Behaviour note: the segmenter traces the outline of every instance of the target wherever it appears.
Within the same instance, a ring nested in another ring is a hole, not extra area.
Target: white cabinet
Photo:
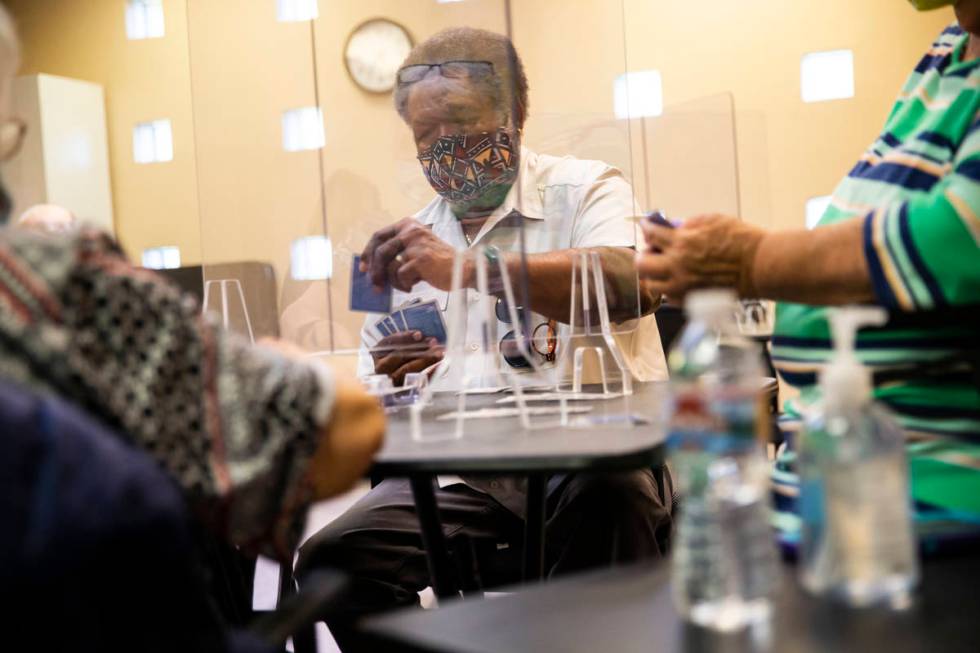
[[[3,179],[15,202],[13,218],[32,205],[44,203],[57,204],[70,210],[82,221],[114,233],[114,229],[104,96],[103,87],[93,83],[43,74],[16,78],[14,85],[14,114],[29,125],[22,151],[2,168]]]

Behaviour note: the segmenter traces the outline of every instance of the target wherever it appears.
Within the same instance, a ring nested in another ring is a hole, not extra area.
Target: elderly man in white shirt
[[[362,266],[376,286],[394,285],[393,305],[435,298],[442,309],[448,308],[453,262],[457,252],[484,245],[494,257],[505,261],[515,283],[523,276],[519,233],[522,229],[533,333],[548,322],[568,323],[571,271],[582,250],[599,252],[606,278],[607,300],[628,368],[639,381],[666,379],[666,366],[654,315],[657,298],[637,284],[632,258],[639,230],[627,219],[634,214],[632,189],[619,171],[601,162],[540,155],[520,146],[527,107],[527,82],[522,73],[508,76],[510,61],[455,59],[464,56],[480,56],[462,42],[476,38],[465,30],[450,30],[441,39],[444,61],[411,57],[399,73],[396,107],[413,131],[423,172],[438,195],[420,213],[375,233],[362,252]],[[370,327],[379,316],[367,317],[358,374],[388,374],[399,385],[407,373],[431,370],[443,352],[436,342],[421,342],[419,332],[406,331],[383,338],[371,347]],[[474,290],[477,284],[474,258],[467,257],[463,277],[470,317],[486,314]],[[482,346],[481,319],[467,320],[466,351],[477,354]],[[464,360],[468,368],[486,364],[487,357],[471,355]],[[486,378],[485,370],[467,369],[467,377]],[[505,77],[515,92],[502,94]]]
[[[492,263],[503,262],[517,281],[526,263],[529,331],[545,326],[553,333],[569,320],[572,269],[582,250],[600,253],[608,304],[629,373],[642,381],[666,379],[666,367],[654,316],[657,298],[637,284],[634,263],[635,226],[626,219],[634,214],[631,188],[620,172],[603,163],[537,154],[520,146],[528,104],[528,85],[521,60],[508,38],[478,29],[458,28],[443,31],[416,47],[399,70],[395,106],[414,134],[422,170],[438,196],[420,213],[376,232],[362,252],[362,267],[376,286],[394,285],[393,306],[416,299],[435,299],[444,311],[452,301],[466,301],[469,315],[466,347],[476,354],[483,345],[482,320],[474,318],[487,313],[478,294],[473,256],[464,265],[465,298],[449,297],[456,252],[483,244]],[[332,614],[328,623],[342,649],[354,648],[349,623],[365,614],[419,602],[416,594],[430,582],[412,496],[407,481],[388,479],[311,539],[300,549],[299,574],[319,566],[342,567],[355,579],[343,614]],[[669,474],[663,474],[661,488],[652,469],[619,474],[555,476],[548,483],[546,564],[550,575],[664,554],[671,524]],[[473,479],[439,488],[437,498],[446,535],[471,538],[485,586],[519,579],[524,503],[523,481],[514,478]],[[444,355],[441,344],[410,331],[388,335],[361,354],[360,373],[387,374],[400,384],[407,373],[429,371]],[[468,356],[466,375],[480,377],[487,356]],[[520,368],[520,360],[504,344],[499,353],[506,363]],[[530,354],[547,365],[548,352]],[[521,230],[525,244],[523,262],[519,244]]]
[[[653,309],[656,300],[637,286],[635,271],[631,263],[637,228],[626,219],[633,214],[633,191],[621,172],[601,162],[543,155],[524,148],[513,155],[518,174],[500,205],[458,217],[456,205],[441,194],[413,218],[406,219],[374,235],[361,257],[368,271],[377,271],[378,281],[394,280],[393,306],[433,300],[448,313],[453,258],[457,252],[484,245],[492,258],[506,261],[517,298],[522,275],[519,229],[523,229],[529,285],[533,355],[538,356],[538,367],[549,367],[545,327],[557,327],[557,343],[582,345],[584,338],[567,339],[572,264],[581,250],[599,251],[603,266],[614,335],[630,374],[639,381],[665,380],[668,375]],[[358,375],[387,374],[399,385],[407,373],[433,369],[443,351],[436,342],[417,344],[418,333],[405,332],[386,337],[370,348],[371,328],[379,316],[366,318]],[[481,356],[483,316],[487,314],[476,288],[475,260],[467,256],[463,275],[464,293],[453,301],[466,301],[468,314],[463,364],[470,379],[492,380],[487,357]],[[436,389],[445,389],[460,377],[449,368],[442,370],[443,379],[435,379]],[[499,364],[524,360],[504,344]],[[496,311],[507,320],[497,325],[500,335],[513,330],[506,309]],[[491,280],[498,272],[496,261],[487,263]]]

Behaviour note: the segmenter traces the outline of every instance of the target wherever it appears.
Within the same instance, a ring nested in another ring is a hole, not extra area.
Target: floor
[[[365,480],[348,493],[328,501],[317,504],[311,509],[304,535],[304,540],[344,512],[370,489],[370,483]],[[253,598],[253,607],[257,610],[271,610],[275,608],[278,593],[279,569],[277,564],[268,560],[260,559],[256,569],[255,588]],[[339,653],[339,650],[325,625],[321,623],[317,625],[318,653]],[[431,592],[427,591],[423,595],[423,606],[431,603]]]
[[[370,490],[370,483],[365,479],[349,492],[339,497],[315,505],[311,508],[303,538],[303,541],[338,517]],[[253,609],[258,610],[274,610],[278,599],[279,567],[277,563],[260,557],[256,569],[253,598]],[[316,629],[318,648],[318,653],[341,653],[325,625],[319,622]],[[435,596],[431,589],[427,589],[420,594],[421,606],[428,609],[435,606],[436,601]],[[486,598],[494,598],[507,595],[499,592],[486,592]],[[292,651],[291,643],[288,648]]]

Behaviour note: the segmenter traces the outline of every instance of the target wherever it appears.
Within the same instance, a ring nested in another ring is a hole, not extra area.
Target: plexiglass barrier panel
[[[573,245],[598,254],[604,282],[603,314],[598,311],[597,295],[590,271],[579,265],[580,280],[569,280],[578,301],[569,317],[559,323],[559,350],[571,356],[559,372],[565,382],[576,355],[598,348],[604,353],[606,372],[615,376],[623,366],[639,381],[662,380],[665,369],[654,311],[660,302],[636,276],[632,254],[645,245],[635,222],[655,209],[675,220],[715,211],[740,216],[740,194],[734,108],[731,94],[721,94],[657,109],[656,115],[631,119],[628,109],[623,117],[553,114],[533,119],[529,140],[540,151],[590,162],[592,183],[576,208]],[[586,379],[594,382],[602,376],[586,362]],[[623,354],[622,364],[616,364],[616,350]],[[611,333],[615,347],[606,342]],[[590,291],[579,299],[579,292],[586,289]],[[590,356],[596,366],[602,359]]]
[[[230,327],[247,335],[247,323],[252,324],[254,337],[281,336],[280,296],[293,268],[291,257],[296,241],[307,236],[324,236],[319,148],[323,140],[323,125],[315,114],[319,112],[310,22],[278,22],[274,3],[257,2],[243,3],[226,0],[192,0],[187,3],[189,42],[204,283],[208,301],[206,308],[230,319]]]
[[[399,2],[320,3],[313,20],[280,20],[273,2],[190,1],[188,14],[205,284],[210,289],[208,309],[228,317],[229,327],[246,333],[246,314],[255,336],[278,335],[311,351],[337,355],[337,364],[355,371],[366,350],[420,312],[407,303],[419,303],[420,293],[399,286],[377,299],[351,289],[366,290],[354,264],[375,233],[421,211],[436,196],[423,175],[412,130],[396,109],[393,95],[376,87],[400,65],[412,46],[447,27],[474,25],[500,33],[506,31],[504,5],[498,0],[477,0],[455,8],[432,2]],[[254,264],[271,273],[273,281],[260,287],[232,268]],[[418,343],[388,343],[386,347],[416,349]],[[440,326],[429,312],[421,315],[437,332]],[[445,283],[430,287],[428,294],[447,293]],[[435,315],[441,321],[448,302],[443,298]]]
[[[637,183],[639,197],[646,207],[660,209],[668,215],[682,218],[708,213],[720,213],[737,216],[742,214],[734,99],[728,92],[666,107],[662,115],[639,119],[639,150],[642,154],[645,174],[642,183]]]
[[[406,62],[410,49],[451,27],[530,34],[520,17],[535,14],[521,4],[511,13],[503,0],[444,4],[420,0],[320,3],[316,18],[279,21],[273,3],[190,0],[188,15],[202,245],[207,306],[235,330],[255,338],[279,336],[361,377],[386,376],[396,385],[434,372],[455,330],[462,348],[455,364],[484,372],[467,375],[488,386],[500,382],[489,370],[504,370],[510,382],[573,391],[576,351],[584,350],[580,383],[600,383],[604,367],[610,387],[663,378],[663,359],[653,311],[658,301],[637,278],[632,257],[644,245],[635,220],[656,207],[678,219],[707,210],[740,213],[731,98],[725,95],[668,107],[652,117],[618,117],[612,87],[600,111],[591,97],[559,103],[566,59],[600,61],[609,71],[583,70],[604,86],[627,71],[620,32],[606,24],[607,34],[579,41],[575,53],[540,47],[540,40],[517,38],[515,54],[484,33],[459,31]],[[538,36],[560,41],[561,22],[535,21]],[[461,260],[461,288],[452,292],[452,267]],[[455,307],[462,322],[449,319]]]

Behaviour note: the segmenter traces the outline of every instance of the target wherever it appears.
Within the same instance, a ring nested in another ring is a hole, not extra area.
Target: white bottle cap
[[[737,307],[737,299],[735,293],[731,290],[719,288],[703,289],[690,292],[685,298],[685,309],[690,320],[697,320],[712,321],[717,318],[733,318]]]
[[[828,310],[835,351],[833,358],[820,373],[820,385],[825,402],[832,410],[861,405],[870,399],[872,387],[870,370],[861,364],[855,353],[856,333],[862,326],[881,326],[887,321],[887,314],[883,309],[876,307],[848,307]]]

